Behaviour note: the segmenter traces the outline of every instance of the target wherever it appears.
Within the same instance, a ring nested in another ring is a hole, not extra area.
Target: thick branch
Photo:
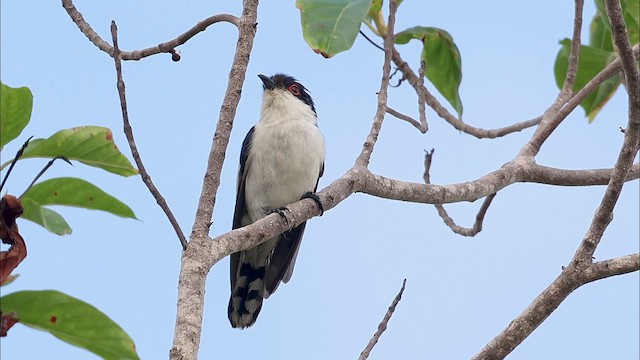
[[[113,45],[113,57],[115,64],[117,79],[117,87],[120,101],[123,120],[123,130],[127,139],[133,157],[141,176],[142,181],[147,187],[154,198],[165,214],[174,229],[183,249],[186,249],[187,241],[185,236],[177,220],[162,195],[153,182],[143,163],[136,144],[132,128],[129,120],[125,88],[125,84],[123,79],[120,52],[118,45],[117,27],[115,21],[111,22],[111,30]]]
[[[199,33],[204,31],[210,25],[220,22],[227,22],[238,26],[238,18],[229,14],[219,14],[207,18],[199,22],[193,27],[174,39],[168,41],[155,46],[144,49],[132,51],[120,51],[120,56],[121,60],[139,60],[145,57],[161,53],[173,53],[176,47],[185,43],[194,36]],[[76,8],[71,0],[62,0],[62,4],[64,8],[73,21],[84,35],[98,48],[113,57],[114,53],[114,48],[100,37],[84,19],[82,15]]]
[[[536,164],[532,164],[532,168],[526,173],[526,182],[540,183],[542,184],[564,186],[580,186],[607,185],[611,178],[612,169],[597,169],[575,170],[560,169],[548,167]],[[628,173],[625,181],[635,180],[640,178],[640,165],[636,164],[631,167]]]
[[[209,270],[210,256],[213,247],[208,234],[220,179],[220,175],[230,135],[249,61],[256,29],[258,0],[243,0],[243,14],[238,23],[239,33],[234,57],[230,72],[226,93],[221,107],[209,157],[190,241],[188,248],[183,253],[179,278],[179,287],[176,324],[173,344],[170,354],[170,360],[196,359],[202,331],[202,323],[204,307],[204,297],[206,277]]]

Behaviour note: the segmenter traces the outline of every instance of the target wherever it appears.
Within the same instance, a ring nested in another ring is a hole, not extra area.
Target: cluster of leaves
[[[618,57],[612,41],[611,27],[605,9],[604,0],[595,0],[597,12],[590,23],[589,45],[581,45],[577,75],[574,85],[573,91],[576,92],[583,88],[592,78]],[[581,103],[588,119],[591,123],[598,113],[614,94],[622,81],[621,75],[617,74],[605,81]],[[624,17],[631,45],[639,44],[640,22],[640,0],[621,0]],[[567,38],[560,40],[561,48],[556,58],[554,73],[557,85],[561,89],[568,67],[568,60],[571,49],[571,40]]]
[[[71,296],[52,290],[38,291],[20,291],[0,297],[0,336],[6,336],[9,329],[17,323],[48,332],[62,340],[90,351],[106,359],[138,359],[133,341],[123,329],[95,307]],[[67,177],[55,178],[35,183],[42,171],[24,193],[19,197],[7,194],[0,199],[0,237],[3,243],[11,245],[9,250],[0,252],[0,286],[7,285],[17,277],[9,275],[27,255],[26,242],[18,229],[16,218],[21,217],[32,221],[59,235],[70,234],[72,229],[61,215],[45,206],[50,205],[64,205],[104,211],[126,218],[135,218],[133,211],[125,204],[85,180]],[[137,171],[115,145],[110,129],[94,126],[84,126],[60,131],[45,139],[27,140],[16,156],[0,166],[0,171],[8,167],[3,180],[3,186],[11,170],[19,160],[30,158],[51,158],[46,170],[56,159],[73,160],[123,176],[136,175]],[[33,103],[33,95],[27,87],[13,88],[0,83],[0,151],[8,143],[17,138],[30,121]]]
[[[304,38],[314,51],[326,57],[331,57],[340,52],[350,49],[363,23],[375,34],[382,37],[388,32],[382,10],[383,0],[296,0],[296,6],[301,10],[301,20]],[[405,44],[414,39],[421,41],[424,46],[419,60],[426,65],[425,76],[456,111],[459,117],[463,116],[463,108],[458,89],[462,79],[461,58],[460,53],[452,37],[447,31],[434,27],[416,26],[394,34],[395,44]],[[579,91],[598,73],[617,57],[611,38],[611,26],[607,17],[603,0],[595,0],[597,12],[590,25],[590,43],[581,47],[579,67],[573,91]],[[613,95],[622,81],[620,76],[616,75],[603,83],[581,103],[591,123],[599,111]],[[639,0],[621,0],[630,39],[633,45],[638,43],[640,9]],[[554,72],[557,84],[561,87],[566,75],[571,45],[571,39],[564,39],[560,43],[562,47],[557,57]],[[398,6],[403,1],[397,0]]]
[[[326,57],[331,57],[340,52],[350,49],[359,33],[362,24],[366,25],[373,33],[381,37],[386,36],[387,28],[382,10],[383,0],[296,0],[296,6],[301,10],[301,20],[304,39],[312,48],[316,52]],[[435,27],[415,26],[395,34],[395,44],[405,44],[414,39],[421,41],[423,45],[420,61],[426,64],[425,76],[451,105],[461,118],[463,109],[459,93],[459,88],[462,78],[461,60],[460,53],[452,37],[447,31]],[[398,6],[403,2],[397,1]]]

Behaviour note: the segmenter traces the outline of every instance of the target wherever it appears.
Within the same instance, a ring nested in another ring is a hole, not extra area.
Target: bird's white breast
[[[324,159],[324,138],[316,124],[316,116],[310,107],[287,92],[273,93],[265,97],[260,120],[255,126],[251,148],[247,162],[247,175],[245,185],[245,198],[250,222],[254,222],[276,209],[297,201],[305,192],[314,191]]]

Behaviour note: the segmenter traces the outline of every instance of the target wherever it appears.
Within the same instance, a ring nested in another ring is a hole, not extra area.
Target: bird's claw
[[[285,207],[283,207],[279,208],[273,209],[271,213],[276,213],[282,217],[285,222],[286,223],[290,222],[289,221],[287,216],[286,213],[291,211],[289,209]]]
[[[317,205],[320,211],[320,216],[322,216],[324,212],[324,208],[317,194],[312,192],[308,192],[304,194],[303,194],[301,198],[301,200],[307,198],[305,199],[310,199],[314,201]]]

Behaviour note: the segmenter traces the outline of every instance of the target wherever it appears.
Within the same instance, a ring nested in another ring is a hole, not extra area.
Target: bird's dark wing
[[[266,298],[276,290],[280,282],[288,282],[291,277],[306,224],[306,221],[298,226],[282,234],[273,252],[265,278]],[[318,183],[320,178],[324,172],[324,163],[320,166],[318,179],[314,188],[314,193],[317,189]]]
[[[243,217],[246,212],[245,191],[246,169],[247,171],[246,165],[253,137],[254,127],[252,127],[249,131],[244,139],[240,155],[240,160],[237,184],[237,191],[235,208],[232,229],[236,229],[243,226],[241,223]],[[233,291],[238,274],[240,259],[240,253],[235,253],[231,255],[230,264],[230,271],[231,291]]]

